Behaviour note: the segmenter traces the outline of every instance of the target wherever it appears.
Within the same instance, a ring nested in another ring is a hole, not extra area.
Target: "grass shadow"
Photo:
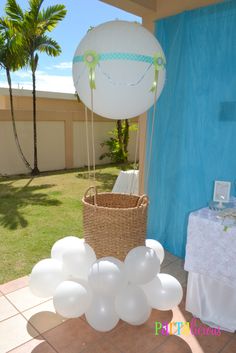
[[[22,210],[28,205],[32,206],[36,205],[45,206],[57,206],[61,204],[59,200],[50,198],[50,197],[47,193],[43,193],[43,191],[54,186],[54,184],[50,184],[38,185],[30,186],[32,179],[30,179],[23,187],[18,187],[14,186],[15,180],[8,181],[4,178],[0,178],[0,223],[3,227],[11,229],[17,229],[19,226],[23,228],[28,226],[28,221],[24,216]]]
[[[123,171],[133,169],[133,164],[129,163],[131,164],[111,164],[101,165],[96,167],[96,182],[100,183],[99,187],[100,191],[111,191],[113,187],[118,175],[120,171]],[[88,174],[88,170],[86,167],[80,169],[77,175],[77,178],[83,179],[87,179],[89,178]],[[115,167],[116,169],[116,173],[111,173],[111,168],[115,169],[113,168]],[[93,178],[93,171],[91,167],[91,181]]]

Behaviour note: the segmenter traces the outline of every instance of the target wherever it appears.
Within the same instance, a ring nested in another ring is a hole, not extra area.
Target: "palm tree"
[[[8,0],[6,6],[6,12],[15,27],[21,35],[24,49],[27,55],[28,61],[32,74],[33,92],[32,90],[33,100],[33,128],[34,150],[34,167],[32,171],[33,176],[39,174],[38,164],[37,143],[37,130],[36,107],[36,72],[38,65],[39,58],[38,53],[43,52],[54,57],[60,55],[61,49],[58,43],[54,40],[46,35],[46,32],[51,32],[66,15],[66,10],[64,5],[56,4],[45,9],[41,9],[44,0],[28,0],[29,5],[29,9],[24,12],[16,1],[17,0]]]
[[[10,21],[6,18],[0,18],[0,67],[5,69],[8,83],[11,115],[12,120],[13,132],[17,148],[20,155],[24,163],[28,169],[32,171],[32,169],[23,152],[20,144],[16,127],[16,123],[15,118],[13,100],[12,87],[11,76],[10,72],[15,71],[23,67],[26,62],[26,58],[20,44],[19,36],[15,32],[12,26]]]

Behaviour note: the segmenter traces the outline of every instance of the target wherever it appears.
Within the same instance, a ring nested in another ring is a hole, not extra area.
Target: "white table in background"
[[[186,304],[186,310],[190,311],[194,316],[199,317],[202,321],[207,323],[211,326],[218,326],[225,330],[232,332],[236,330],[236,226],[225,227],[221,219],[217,218],[217,211],[210,210],[209,208],[205,208],[191,213],[189,217],[188,228],[185,263],[185,270],[189,272],[188,278]]]
[[[119,174],[112,190],[112,192],[117,193],[140,194],[139,193],[139,171],[137,170],[131,170],[127,171],[121,171]]]

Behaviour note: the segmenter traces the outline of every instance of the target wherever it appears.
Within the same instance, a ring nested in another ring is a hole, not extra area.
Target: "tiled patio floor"
[[[51,298],[47,300],[34,297],[30,292],[27,286],[28,281],[26,277],[0,286],[0,353],[96,353],[202,353],[236,353],[236,334],[222,332],[220,336],[179,336],[175,335],[169,336],[155,335],[155,321],[191,321],[192,315],[184,310],[185,302],[184,298],[179,306],[170,311],[161,311],[153,310],[150,318],[147,323],[141,326],[132,326],[120,321],[115,329],[107,333],[99,333],[92,329],[83,318],[65,320],[55,313]],[[186,290],[186,274],[183,269],[183,262],[170,254],[166,253],[165,259],[162,265],[162,272],[171,274],[178,278]],[[198,324],[202,323],[197,319]]]

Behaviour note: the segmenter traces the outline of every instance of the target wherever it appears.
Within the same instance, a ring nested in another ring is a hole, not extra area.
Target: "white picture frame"
[[[215,202],[224,203],[229,202],[230,196],[231,182],[225,181],[215,181],[214,185],[214,189],[213,200]]]

